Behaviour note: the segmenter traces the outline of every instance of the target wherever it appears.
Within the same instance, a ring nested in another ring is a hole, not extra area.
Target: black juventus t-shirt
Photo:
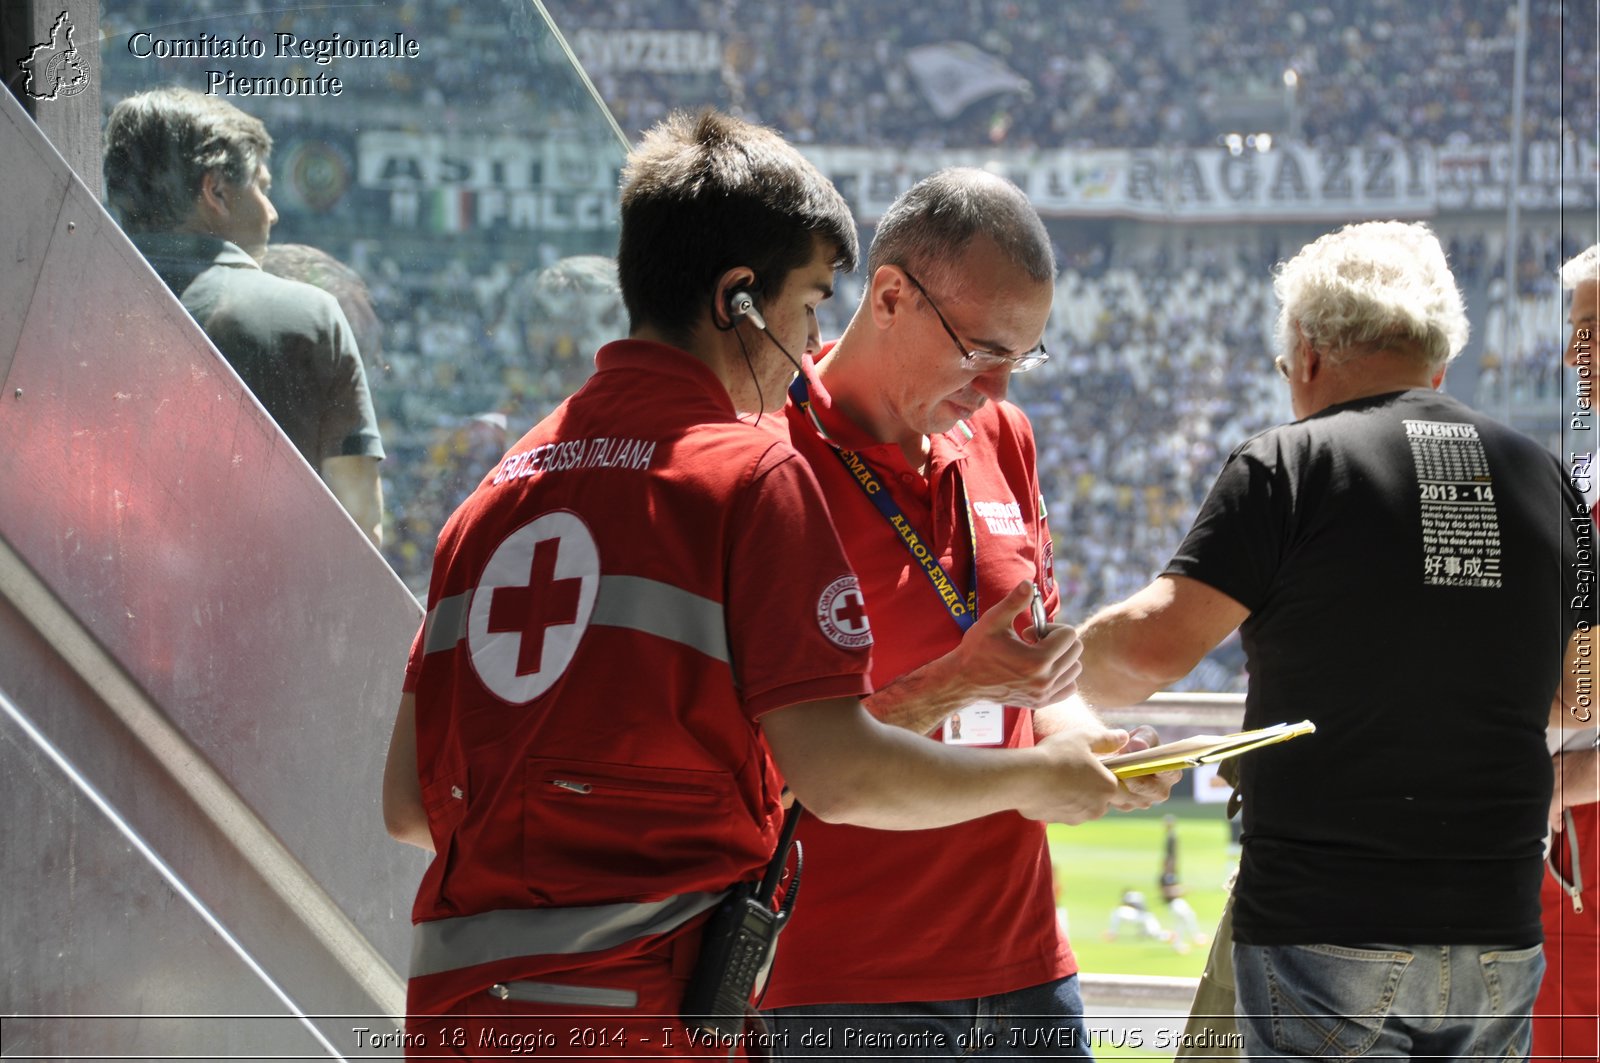
[[[1568,637],[1580,617],[1569,594],[1576,570],[1576,537],[1590,526],[1558,460],[1538,444],[1439,392],[1414,390],[1356,400],[1258,435],[1234,451],[1166,573],[1200,580],[1251,610],[1240,631],[1250,676],[1245,725],[1251,727],[1310,718],[1318,732],[1243,757],[1244,851],[1234,908],[1236,939],[1245,944],[1530,944],[1540,940],[1541,849],[1553,777],[1544,735]]]

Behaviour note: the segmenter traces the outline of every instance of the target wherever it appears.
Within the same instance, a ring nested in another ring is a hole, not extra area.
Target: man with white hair
[[[1552,734],[1556,782],[1551,810],[1552,843],[1541,895],[1548,967],[1534,1008],[1533,1045],[1535,1057],[1559,1060],[1593,1060],[1600,1049],[1600,890],[1600,789],[1600,756],[1592,727],[1574,732]],[[1562,286],[1573,293],[1568,314],[1571,332],[1562,361],[1579,373],[1572,392],[1578,410],[1593,409],[1592,353],[1600,304],[1600,247],[1598,243],[1567,262],[1561,271]],[[1572,461],[1571,473],[1592,514],[1600,487],[1593,464],[1595,443],[1574,441],[1572,451],[1590,456],[1587,462]]]
[[[1520,1058],[1529,1048],[1530,1012],[1542,972],[1539,884],[1551,779],[1544,729],[1576,690],[1562,688],[1586,612],[1575,607],[1578,543],[1588,518],[1559,461],[1541,446],[1436,390],[1468,332],[1463,304],[1436,237],[1423,225],[1378,221],[1349,226],[1314,242],[1277,270],[1279,370],[1287,383],[1297,421],[1257,435],[1233,452],[1167,571],[1145,589],[1093,616],[1084,627],[1082,695],[1094,707],[1133,703],[1180,678],[1229,632],[1239,626],[1250,672],[1246,727],[1309,717],[1317,733],[1242,757],[1243,855],[1234,901],[1234,961],[1243,1052],[1252,1059],[1385,1057]]]

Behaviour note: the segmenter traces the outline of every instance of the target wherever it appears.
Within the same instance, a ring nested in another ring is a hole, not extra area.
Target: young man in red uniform
[[[873,239],[864,298],[844,336],[790,388],[789,435],[822,484],[847,554],[874,613],[871,712],[883,721],[932,738],[943,747],[1030,748],[1038,731],[1100,730],[1088,713],[1037,713],[1070,694],[1076,672],[1057,669],[1049,646],[1063,626],[1037,645],[1017,632],[1037,584],[1047,616],[1058,602],[1031,427],[1022,411],[1004,401],[1010,375],[1046,360],[1041,338],[1053,298],[1054,261],[1045,229],[1020,189],[981,170],[941,170],[909,190],[885,214]],[[805,853],[807,902],[794,914],[766,997],[785,1056],[848,1054],[853,1047],[874,1055],[1088,1055],[1074,958],[1056,917],[1051,863],[1043,825],[1003,812],[934,830],[888,833],[806,817],[798,831]],[[1145,807],[1165,797],[1175,777],[1162,775],[1122,788],[1114,805]]]
[[[872,641],[859,583],[839,546],[813,473],[791,448],[752,423],[780,407],[791,372],[787,354],[816,351],[815,309],[857,255],[853,223],[841,197],[810,164],[772,132],[711,112],[671,118],[645,136],[629,160],[622,190],[619,277],[632,333],[598,351],[594,377],[499,461],[445,527],[436,553],[426,623],[413,648],[386,771],[383,804],[392,835],[437,853],[419,888],[408,1006],[408,1055],[481,1058],[510,1053],[675,1058],[729,1055],[729,1046],[695,1038],[679,1019],[707,915],[732,886],[761,879],[779,838],[784,783],[819,816],[889,827],[931,827],[1012,809],[1032,818],[1069,820],[1103,812],[1119,791],[1095,753],[1122,745],[1126,734],[1088,726],[1030,751],[947,750],[875,721],[860,705]],[[1043,634],[1038,649],[1061,674],[1075,669],[1076,633],[1060,627]]]
[[[1547,967],[1535,1004],[1532,1052],[1537,1059],[1594,1060],[1600,1053],[1600,887],[1600,762],[1600,753],[1592,746],[1593,718],[1577,719],[1568,714],[1568,723],[1584,729],[1572,736],[1578,745],[1557,753],[1551,824],[1554,831],[1541,896]],[[1583,408],[1593,407],[1593,351],[1600,306],[1600,245],[1595,245],[1566,263],[1561,272],[1563,287],[1572,291],[1569,319],[1572,331],[1563,359],[1567,366],[1579,370],[1578,386]],[[1575,484],[1583,493],[1592,515],[1597,495],[1592,460],[1574,468]]]

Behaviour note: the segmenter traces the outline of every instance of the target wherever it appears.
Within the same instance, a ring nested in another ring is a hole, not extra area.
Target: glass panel
[[[263,4],[105,0],[102,6],[101,73],[106,113],[125,98],[159,86],[181,86],[261,120],[271,138],[269,199],[277,215],[264,256],[265,269],[323,286],[338,296],[359,351],[383,452],[383,553],[412,590],[423,594],[435,539],[444,520],[503,449],[585,377],[598,342],[626,331],[611,264],[617,241],[616,189],[626,144],[537,4],[521,0],[460,4],[397,2],[268,10]],[[312,350],[263,351],[262,334],[283,326],[279,310],[231,270],[217,275],[219,243],[145,236],[135,239],[341,500],[360,490],[370,464],[342,463],[357,482],[341,486],[338,459],[373,453],[361,430],[354,360],[325,321],[312,320]],[[153,174],[182,167],[144,152],[135,166],[108,155],[107,196],[126,229],[200,228],[248,245],[269,219],[245,180],[218,188],[219,203],[204,203],[206,188],[178,187],[164,197],[181,209],[165,220],[128,211],[118,184],[164,198]]]
[[[7,1018],[5,1029],[7,1057],[29,1058],[146,1053],[156,1059],[196,1053],[204,1058],[317,1052],[313,1038],[286,1018],[282,1004],[247,966],[75,788],[6,711],[0,710],[0,785],[10,817],[29,828],[13,833],[0,855],[9,898],[26,898],[25,902],[0,905],[0,925],[6,932],[9,966],[25,974],[7,1003],[38,1014]],[[215,1021],[203,1017],[224,1005],[257,1018]]]

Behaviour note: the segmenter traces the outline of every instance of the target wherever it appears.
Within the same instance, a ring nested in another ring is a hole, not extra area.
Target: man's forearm
[[[942,724],[950,714],[964,707],[972,701],[964,685],[952,681],[945,658],[941,657],[901,677],[864,700],[864,707],[881,722],[920,734],[927,734]]]
[[[952,713],[978,702],[1028,707],[1047,705],[1071,694],[1077,676],[1078,646],[1076,631],[1064,625],[1050,624],[1035,630],[1028,641],[1019,636],[1016,629],[1031,608],[1035,593],[1031,582],[1019,581],[1001,601],[988,608],[964,634],[957,647],[883,687],[864,702],[868,711],[881,722],[920,734],[928,734]]]
[[[1096,618],[1085,625],[1080,634],[1085,649],[1082,657],[1083,671],[1078,681],[1078,693],[1090,707],[1103,708],[1131,706],[1142,702],[1166,685],[1158,679],[1138,672],[1127,665],[1134,655],[1123,651],[1118,644],[1123,637],[1139,637],[1130,626],[1120,624],[1113,618]]]
[[[1191,578],[1163,575],[1123,602],[1101,609],[1080,628],[1083,672],[1077,689],[1094,709],[1135,705],[1187,675],[1199,661],[1249,616],[1249,609],[1222,592]]]
[[[1055,733],[1090,722],[1103,724],[1099,717],[1088,705],[1085,698],[1080,693],[1056,703],[1033,711],[1033,730],[1036,738],[1043,738]]]
[[[415,725],[415,696],[408,693],[403,694],[398,708],[385,763],[382,784],[382,808],[386,829],[395,839],[432,852],[433,844],[429,822],[422,799],[417,767],[417,745]]]
[[[833,699],[779,709],[762,716],[763,727],[777,764],[799,801],[822,820],[890,830],[936,828],[1010,810],[1040,820],[1075,824],[1104,814],[1120,796],[1120,787],[1098,760],[1123,745],[1127,733],[1092,724],[1025,749],[977,749],[936,743],[873,719],[853,699]]]
[[[377,458],[365,456],[335,456],[324,459],[320,472],[331,491],[361,529],[376,546],[382,547],[383,497]]]

